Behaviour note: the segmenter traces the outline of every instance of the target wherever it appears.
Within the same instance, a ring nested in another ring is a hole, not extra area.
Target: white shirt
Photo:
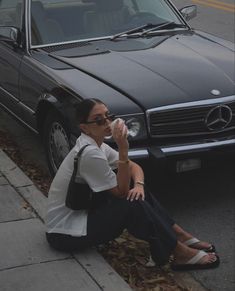
[[[82,146],[89,144],[91,145],[85,148],[80,159],[77,174],[77,178],[85,181],[94,192],[98,192],[110,189],[117,186],[116,174],[112,171],[117,167],[118,154],[119,153],[103,142],[100,148],[92,138],[82,133],[80,137],[78,138],[74,147],[64,159],[55,176],[50,187],[48,198],[48,209],[46,217],[47,233],[57,233],[68,234],[74,236],[83,236],[87,234],[87,210],[72,210],[65,206],[65,202],[68,186],[73,172],[74,164],[74,158]]]

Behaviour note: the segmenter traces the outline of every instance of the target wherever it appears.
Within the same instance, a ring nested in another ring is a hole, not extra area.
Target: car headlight
[[[128,137],[133,138],[137,137],[140,133],[141,129],[141,124],[140,120],[134,117],[134,118],[127,119],[125,122],[126,125],[128,129]]]

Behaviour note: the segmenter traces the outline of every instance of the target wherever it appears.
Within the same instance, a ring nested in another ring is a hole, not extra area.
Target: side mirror
[[[20,32],[18,28],[10,26],[0,26],[0,42],[3,41],[10,43],[11,43],[16,46],[19,45],[20,41]]]
[[[190,5],[185,7],[184,7],[179,10],[186,21],[188,21],[195,17],[197,14],[197,6],[195,5]]]

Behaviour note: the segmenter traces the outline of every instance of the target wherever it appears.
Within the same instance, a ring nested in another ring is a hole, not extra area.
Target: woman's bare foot
[[[199,250],[188,247],[183,244],[179,242],[178,242],[177,246],[174,252],[174,264],[187,264],[192,258],[198,254]],[[216,255],[213,253],[205,253],[205,255],[196,263],[199,264],[205,264],[213,262],[216,260]]]
[[[207,253],[203,251],[194,249],[186,246],[180,242],[177,242],[177,245],[173,253],[174,255],[174,259],[171,265],[171,269],[178,271],[188,270],[203,269],[214,268],[218,266],[220,262],[218,256],[214,253]]]

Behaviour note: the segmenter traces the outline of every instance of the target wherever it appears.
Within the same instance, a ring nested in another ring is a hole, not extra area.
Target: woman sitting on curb
[[[149,243],[152,258],[157,265],[162,265],[168,262],[170,256],[173,255],[172,270],[187,270],[213,268],[219,266],[219,257],[214,253],[215,249],[213,245],[198,240],[175,223],[151,193],[144,187],[144,174],[142,168],[134,162],[128,159],[128,152],[129,146],[127,138],[127,128],[123,121],[117,121],[111,128],[112,118],[106,105],[97,99],[87,99],[78,104],[76,111],[78,123],[82,132],[74,147],[66,157],[58,170],[49,190],[49,203],[46,221],[47,227],[47,239],[50,245],[56,249],[64,251],[75,251],[107,242],[116,238],[126,229],[134,236]],[[74,157],[85,144],[90,144],[84,150],[81,156],[77,176],[90,186],[95,195],[103,195],[102,203],[98,204],[90,210],[73,210],[65,206],[66,196],[70,179],[74,168]],[[119,151],[114,150],[104,142],[105,137],[112,135]],[[117,169],[117,174],[113,171]]]

